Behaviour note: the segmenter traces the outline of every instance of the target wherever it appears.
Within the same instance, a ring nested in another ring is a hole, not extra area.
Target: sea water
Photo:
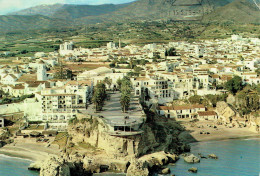
[[[212,153],[216,154],[219,157],[218,160],[210,159],[201,159],[201,163],[191,164],[185,163],[183,159],[181,159],[177,162],[175,166],[169,166],[172,172],[169,175],[175,174],[177,176],[236,176],[259,176],[260,170],[260,139],[241,139],[237,140],[216,141],[212,142],[200,142],[191,144],[191,153],[192,153],[198,156],[198,152],[205,156]],[[0,155],[0,176],[36,176],[40,175],[36,172],[28,171],[27,168],[32,161]],[[198,173],[191,173],[187,170],[192,167],[198,167]]]
[[[201,176],[260,176],[260,139],[241,139],[237,140],[233,139],[235,140],[231,140],[208,142],[200,142],[191,144],[191,153],[195,154],[197,157],[199,152],[200,153],[205,156],[212,153],[218,156],[218,160],[210,159],[201,159],[201,163],[192,164],[185,163],[183,159],[181,159],[177,162],[175,166],[169,166],[172,171],[170,175],[174,174],[177,176],[196,176],[194,175]],[[187,170],[192,167],[198,167],[198,173],[191,173]]]
[[[4,155],[0,155],[0,176],[37,176],[40,174],[34,171],[30,171],[27,169],[31,162],[33,161],[18,158],[6,156]]]

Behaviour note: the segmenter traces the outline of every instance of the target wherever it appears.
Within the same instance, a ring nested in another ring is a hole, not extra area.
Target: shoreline
[[[34,161],[30,159],[20,156],[14,156],[16,155],[10,156],[13,154],[10,154],[0,153],[0,157],[7,158],[15,159],[20,160],[29,161],[27,162],[33,163]]]
[[[249,136],[245,136],[229,137],[217,138],[213,138],[208,140],[204,140],[198,141],[190,142],[190,144],[204,142],[208,142],[221,141],[236,140],[249,139],[253,140],[256,139],[254,140],[260,139],[260,135],[254,135],[256,136],[252,135],[252,137],[250,134]]]
[[[55,146],[51,145],[50,147],[45,147],[46,144],[41,144],[29,141],[26,141],[26,139],[21,139],[23,140],[15,140],[15,142],[11,144],[8,144],[0,148],[0,155],[5,155],[11,157],[15,157],[32,161],[33,162],[42,161],[46,159],[47,157],[60,154],[60,150]]]
[[[181,135],[182,141],[186,142],[187,143],[201,142],[216,141],[230,140],[234,139],[255,138],[260,138],[260,133],[256,131],[253,131],[249,128],[244,127],[244,128],[233,127],[231,128],[224,125],[217,125],[215,121],[200,121],[196,123],[191,123],[187,121],[182,121],[182,125],[185,127],[186,131],[184,131]]]
[[[10,147],[14,148],[15,146],[5,146],[1,148],[0,149],[0,156],[13,158],[15,159],[19,159],[28,161],[32,163],[34,162],[43,160],[48,156],[55,155],[45,152],[44,153],[41,151],[35,151],[31,152],[31,151],[24,152],[22,151],[18,151],[12,150],[14,149],[9,150]],[[206,142],[222,141],[233,140],[238,140],[247,139],[256,140],[260,139],[260,135],[250,135],[248,136],[244,136],[226,137],[217,138],[211,137],[211,138],[206,140],[194,141],[189,142],[189,144],[201,143]],[[34,152],[38,152],[42,154],[31,156]],[[45,156],[44,157],[41,155],[45,154]],[[9,149],[6,149],[7,148]]]

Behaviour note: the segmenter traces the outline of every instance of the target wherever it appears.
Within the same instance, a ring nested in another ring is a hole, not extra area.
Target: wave
[[[18,160],[22,160],[26,161],[33,162],[33,160],[22,158],[18,157],[10,156],[4,154],[0,154],[0,159],[2,157],[3,158],[14,159]]]

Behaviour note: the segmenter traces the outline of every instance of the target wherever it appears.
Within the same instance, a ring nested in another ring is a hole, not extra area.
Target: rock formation
[[[208,157],[212,159],[218,159],[218,157],[214,154],[209,154]]]
[[[231,123],[233,119],[234,117],[235,119],[236,113],[226,102],[222,101],[220,102],[218,102],[216,107],[216,111],[219,116],[222,120],[223,122],[227,123]]]
[[[194,167],[193,167],[188,170],[188,171],[193,173],[197,173],[198,169]]]
[[[83,142],[88,144],[93,147],[103,150],[109,156],[116,159],[122,157],[127,157],[131,158],[134,157],[138,157],[150,153],[160,151],[164,151],[174,153],[178,153],[184,150],[189,150],[189,147],[184,144],[179,140],[178,136],[182,131],[182,129],[171,127],[163,126],[156,124],[144,124],[142,129],[143,133],[138,135],[121,137],[119,136],[113,136],[108,133],[108,128],[101,118],[93,116],[84,118],[77,121],[70,125],[68,129],[68,132],[71,137],[71,142],[75,144],[81,143]]]
[[[56,157],[51,157],[46,160],[46,161],[42,163],[42,166],[40,172],[40,176],[71,176],[70,171],[69,165],[68,164],[64,159]]]
[[[109,127],[105,122],[103,118],[95,116],[87,116],[71,121],[67,130],[69,136],[66,145],[63,149],[64,155],[60,158],[51,158],[44,162],[41,168],[41,176],[58,176],[63,173],[67,176],[76,176],[74,170],[76,170],[83,175],[84,174],[98,173],[107,171],[107,170],[125,173],[129,176],[135,175],[142,176],[147,176],[152,172],[158,172],[165,173],[170,171],[165,167],[165,165],[176,162],[179,158],[174,153],[178,154],[184,151],[189,151],[189,146],[185,144],[183,140],[181,141],[179,137],[184,130],[178,123],[171,123],[153,120],[152,122],[143,124],[141,128],[143,133],[130,136],[115,136],[109,132]]]
[[[199,163],[200,161],[200,159],[196,156],[193,154],[191,154],[189,155],[185,157],[184,156],[184,161],[188,163]]]
[[[240,116],[235,110],[232,106],[229,105],[225,102],[222,101],[217,103],[216,111],[224,124],[228,124],[231,127],[235,126],[238,127],[246,127],[250,130],[254,132],[260,132],[260,118],[259,118],[257,113],[252,112],[251,114],[240,117]]]

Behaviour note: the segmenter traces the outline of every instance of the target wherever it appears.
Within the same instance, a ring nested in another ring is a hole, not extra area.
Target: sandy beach
[[[5,145],[4,147],[0,148],[0,154],[8,155],[9,156],[22,158],[27,159],[29,159],[33,161],[41,161],[47,158],[48,156],[53,155],[59,155],[60,153],[60,151],[57,145],[51,145],[50,147],[46,147],[47,143],[37,143],[36,144],[35,139],[15,139],[15,142],[11,144]]]
[[[260,134],[255,132],[250,131],[248,128],[236,128],[238,127],[229,128],[223,125],[216,125],[216,122],[210,121],[200,121],[192,124],[189,120],[183,120],[180,122],[186,129],[186,131],[182,133],[182,137],[185,141],[192,142],[199,142],[210,141],[225,140],[243,138],[260,138]],[[15,139],[14,143],[6,145],[0,149],[0,154],[16,157],[22,158],[29,159],[33,161],[41,161],[45,159],[51,155],[59,155],[60,151],[59,146],[55,144],[47,147],[47,143],[36,143],[34,139],[27,138],[25,139]],[[199,134],[202,132],[208,133],[210,134]],[[214,128],[215,125],[218,128]]]
[[[187,141],[194,142],[214,141],[221,140],[235,139],[242,138],[260,138],[260,133],[255,132],[248,130],[250,129],[245,127],[243,128],[234,127],[230,128],[223,125],[216,125],[216,122],[212,121],[199,121],[192,125],[186,121],[182,122],[182,123],[185,127],[187,131],[185,132],[185,136],[191,138]],[[201,132],[206,133],[210,133],[208,134],[200,134]],[[213,127],[216,126],[216,128]]]

